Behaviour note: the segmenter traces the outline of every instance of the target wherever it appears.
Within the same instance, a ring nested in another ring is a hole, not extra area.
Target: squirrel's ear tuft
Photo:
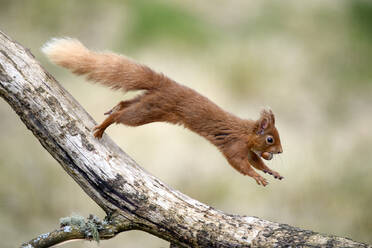
[[[271,122],[274,126],[275,124],[275,117],[271,109],[269,109],[270,116]]]

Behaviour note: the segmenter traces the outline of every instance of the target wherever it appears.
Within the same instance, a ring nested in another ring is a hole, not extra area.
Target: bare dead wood
[[[106,135],[100,141],[92,137],[91,129],[97,124],[56,80],[42,68],[29,51],[0,32],[0,94],[9,104],[44,147],[60,164],[64,169],[80,186],[110,217],[97,230],[101,238],[110,238],[123,231],[136,229],[148,232],[172,243],[171,247],[296,247],[372,247],[345,238],[326,235],[260,219],[256,217],[241,216],[228,214],[201,203],[171,188],[141,168]],[[24,244],[23,247],[45,247],[70,239],[92,239],[80,226],[71,225],[41,236]],[[45,242],[47,238],[52,239]]]

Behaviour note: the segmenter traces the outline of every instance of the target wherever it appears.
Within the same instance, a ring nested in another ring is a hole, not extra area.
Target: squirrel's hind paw
[[[101,139],[103,135],[104,131],[104,129],[101,129],[99,125],[97,126],[95,126],[92,131],[94,132],[95,139],[96,138]]]

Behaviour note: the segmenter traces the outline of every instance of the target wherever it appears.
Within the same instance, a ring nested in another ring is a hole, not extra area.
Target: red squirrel
[[[274,154],[278,154],[283,152],[278,131],[275,126],[275,117],[271,110],[263,109],[258,120],[252,120],[242,119],[225,111],[207,98],[193,90],[176,82],[162,74],[156,72],[144,65],[135,62],[124,56],[108,52],[102,53],[88,50],[82,43],[75,39],[69,38],[53,39],[45,44],[42,49],[52,62],[66,68],[79,75],[87,75],[88,80],[102,84],[116,90],[121,89],[123,92],[141,90],[145,92],[130,100],[122,101],[106,113],[108,117],[99,125],[93,128],[95,138],[101,138],[106,128],[114,123],[120,123],[130,126],[138,126],[153,122],[165,122],[182,125],[192,131],[207,139],[221,151],[231,166],[243,174],[254,178],[259,185],[267,186],[268,182],[254,170],[252,166],[281,180],[283,177],[277,172],[266,166],[262,159],[271,160]]]

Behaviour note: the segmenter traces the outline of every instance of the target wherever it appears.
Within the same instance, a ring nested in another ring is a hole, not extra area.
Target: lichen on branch
[[[101,221],[97,216],[91,215],[87,218],[77,215],[73,215],[68,217],[64,217],[60,219],[60,227],[57,229],[51,232],[39,235],[39,236],[21,245],[22,248],[40,248],[47,247],[66,241],[74,239],[82,239],[91,241],[93,240],[99,243],[100,239],[109,239],[115,237],[119,233],[123,231],[130,230],[133,228],[130,222],[127,222],[127,225],[123,225],[123,221],[117,221],[108,217]]]

